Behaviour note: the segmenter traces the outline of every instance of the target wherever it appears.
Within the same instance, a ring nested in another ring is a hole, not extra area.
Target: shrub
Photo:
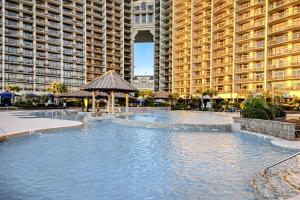
[[[82,102],[80,100],[76,99],[69,99],[66,101],[66,105],[70,107],[81,107],[82,106]]]
[[[251,118],[269,120],[273,120],[274,118],[274,114],[273,110],[263,99],[257,98],[248,98],[244,105],[245,106],[241,113],[242,117],[247,118]]]
[[[273,113],[274,111],[275,118],[282,118],[286,116],[286,112],[285,111],[282,107],[278,106],[277,106],[273,108]]]

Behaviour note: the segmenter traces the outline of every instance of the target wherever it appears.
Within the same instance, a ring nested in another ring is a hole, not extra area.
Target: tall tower
[[[86,0],[87,7],[86,12],[86,38],[87,51],[86,62],[87,68],[86,72],[87,76],[87,81],[91,81],[93,79],[109,70],[114,70],[128,81],[131,82],[132,76],[132,66],[133,62],[132,57],[133,48],[132,41],[132,9],[131,0],[125,0],[121,1],[115,0],[111,1],[105,0],[100,1],[98,0]]]
[[[156,0],[155,3],[155,62],[154,71],[155,85],[154,89],[157,91],[161,90],[169,92],[172,92],[172,18],[173,4],[173,0],[163,0],[165,1]]]
[[[62,82],[66,84],[69,90],[78,90],[82,85],[109,70],[114,70],[127,80],[131,82],[133,62],[132,55],[133,50],[132,35],[132,0],[53,0],[49,1],[43,0],[30,1],[24,0],[2,0],[0,6],[2,11],[0,25],[1,23],[1,45],[0,90],[4,90],[8,85],[18,85],[24,91],[46,92],[49,85],[53,82]]]

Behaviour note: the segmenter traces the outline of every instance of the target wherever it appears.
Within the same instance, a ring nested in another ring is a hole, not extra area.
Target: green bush
[[[269,120],[273,120],[275,116],[273,110],[263,99],[257,98],[251,98],[247,99],[244,105],[244,108],[241,113],[242,117],[247,118],[251,118]]]
[[[176,104],[178,105],[173,105],[171,106],[171,110],[190,110],[187,106],[183,105],[182,105]]]
[[[282,107],[278,106],[274,107],[273,109],[275,117],[276,118],[282,118],[286,116],[286,112],[285,111]]]
[[[80,100],[76,99],[70,99],[66,101],[66,105],[70,107],[81,107],[82,106],[82,102]]]

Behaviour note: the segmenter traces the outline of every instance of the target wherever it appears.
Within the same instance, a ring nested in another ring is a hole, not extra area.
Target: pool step
[[[266,173],[262,172],[256,176],[251,182],[253,188],[258,199],[288,199],[300,194],[300,190],[299,186],[295,184],[291,181],[293,177],[298,177],[300,172],[300,159],[294,159],[287,164],[272,170]]]

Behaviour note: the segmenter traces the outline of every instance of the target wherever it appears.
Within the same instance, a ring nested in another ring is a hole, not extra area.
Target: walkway
[[[9,112],[0,112],[0,137],[2,136],[11,137],[30,133],[38,131],[46,131],[64,128],[78,127],[83,125],[82,122],[73,121],[56,119],[39,118],[29,115],[29,111],[11,111]]]

